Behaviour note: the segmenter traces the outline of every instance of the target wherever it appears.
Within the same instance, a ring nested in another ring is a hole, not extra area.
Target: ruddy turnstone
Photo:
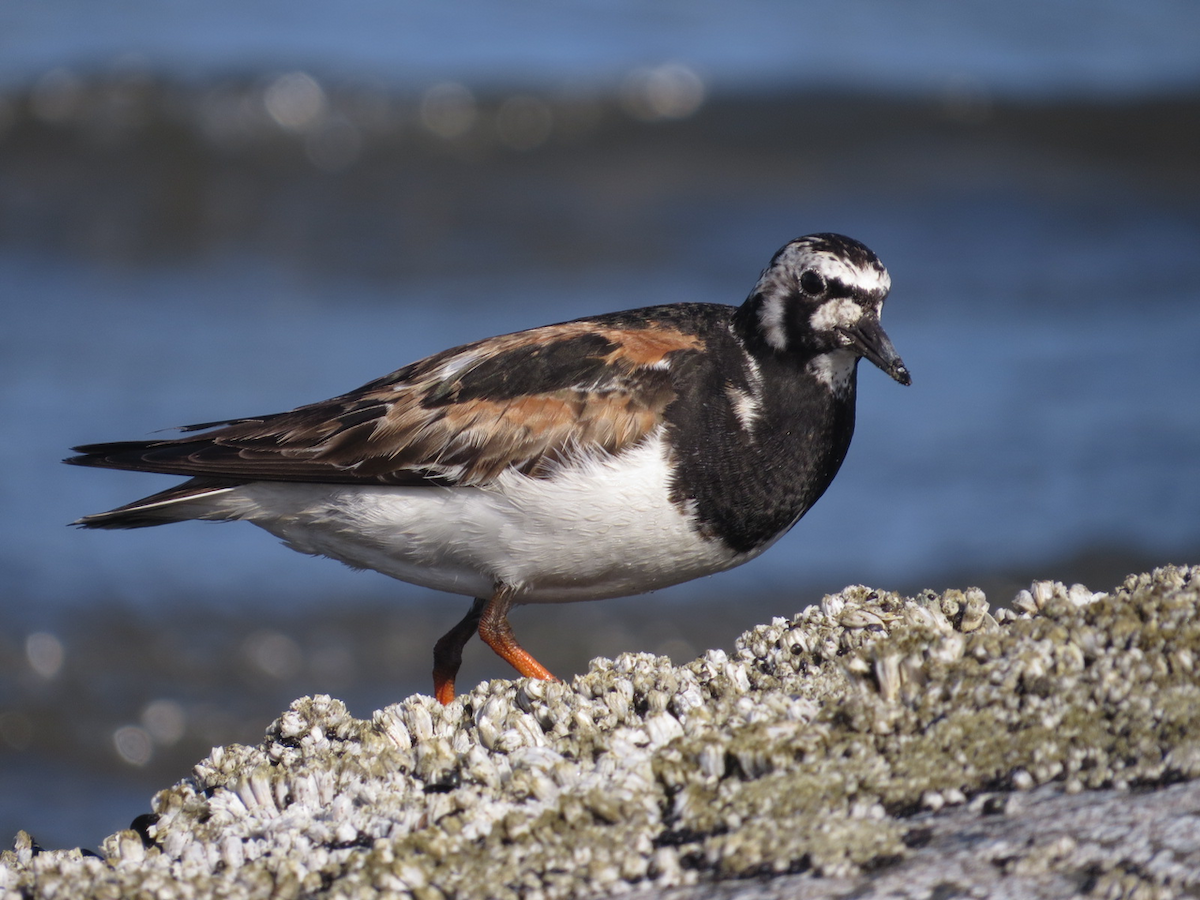
[[[135,528],[194,519],[250,521],[282,539],[290,547],[426,587],[477,598],[464,618],[434,645],[434,695],[444,704],[451,701],[464,646],[475,632],[524,677],[553,678],[515,639],[507,617],[513,605],[602,599],[645,592],[738,566],[758,556],[793,526],[829,486],[845,456],[854,428],[857,363],[863,356],[903,385],[910,376],[879,322],[891,278],[873,251],[851,238],[825,233],[798,238],[778,250],[741,307],[689,302],[611,313],[477,341],[424,358],[346,394],[283,413],[185,426],[182,438],[83,445],[71,464],[193,476],[178,486],[75,523],[88,528]]]

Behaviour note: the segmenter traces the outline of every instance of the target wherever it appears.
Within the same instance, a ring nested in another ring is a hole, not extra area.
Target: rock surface
[[[493,680],[443,708],[419,695],[358,721],[329,696],[302,698],[273,723],[261,745],[217,747],[189,778],[153,798],[154,814],[105,840],[102,859],[76,850],[41,852],[24,832],[0,859],[0,897],[397,897],[575,898],[615,894],[678,898],[889,896],[1170,896],[1200,893],[1200,588],[1200,568],[1165,568],[1131,578],[1109,595],[1042,581],[993,617],[980,591],[925,592],[913,598],[853,586],[789,620],[777,619],[742,635],[732,656],[716,650],[682,667],[644,654],[599,661],[570,684]]]

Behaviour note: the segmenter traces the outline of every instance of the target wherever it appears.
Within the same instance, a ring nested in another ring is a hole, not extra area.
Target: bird
[[[555,679],[517,640],[507,617],[517,605],[595,600],[640,594],[739,566],[759,556],[794,526],[828,488],[847,454],[854,428],[858,360],[865,358],[903,386],[912,378],[879,321],[891,278],[876,254],[856,239],[820,232],[790,241],[775,253],[741,306],[691,301],[606,313],[474,341],[421,359],[344,394],[282,413],[185,425],[174,438],[83,444],[65,462],[75,465],[191,476],[183,483],[109,511],[84,516],[72,524],[89,529],[129,529],[190,520],[248,520],[302,553],[326,557],[428,588],[474,598],[469,611],[434,646],[434,697],[444,705],[452,702],[464,647],[475,633],[523,677]]]

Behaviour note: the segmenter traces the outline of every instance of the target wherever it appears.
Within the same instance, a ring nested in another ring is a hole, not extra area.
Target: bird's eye
[[[812,296],[817,296],[824,292],[826,288],[826,283],[824,278],[818,273],[812,270],[805,270],[801,275],[799,280],[800,285],[804,292]]]

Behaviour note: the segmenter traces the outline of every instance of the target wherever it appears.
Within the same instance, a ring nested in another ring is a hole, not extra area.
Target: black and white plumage
[[[133,528],[194,519],[251,521],[303,553],[323,555],[425,587],[477,597],[468,615],[435,646],[435,692],[449,703],[463,647],[475,631],[524,676],[553,677],[514,638],[506,616],[514,604],[590,600],[640,593],[734,567],[759,555],[792,527],[828,487],[846,455],[854,425],[857,362],[863,356],[904,385],[911,379],[878,320],[891,280],[875,254],[857,241],[833,233],[799,237],[778,251],[741,307],[688,303],[617,312],[490,338],[441,352],[338,397],[278,414],[189,426],[178,438],[84,445],[67,463],[193,476],[181,485],[75,523],[90,528]]]

